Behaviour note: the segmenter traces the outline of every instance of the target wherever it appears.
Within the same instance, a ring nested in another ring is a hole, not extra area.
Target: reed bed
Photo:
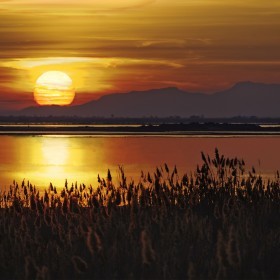
[[[254,170],[246,171],[244,161],[236,158],[221,157],[216,149],[213,159],[202,153],[203,163],[197,167],[196,173],[179,176],[176,167],[171,169],[166,164],[161,168],[157,168],[153,174],[142,174],[139,183],[128,182],[121,167],[119,181],[114,184],[109,170],[106,180],[98,177],[97,186],[69,185],[66,181],[64,188],[59,191],[52,185],[41,194],[31,183],[23,181],[19,186],[15,181],[7,192],[0,192],[0,278],[5,279],[279,279],[280,233],[279,205],[280,199],[279,173],[274,180],[265,181]]]

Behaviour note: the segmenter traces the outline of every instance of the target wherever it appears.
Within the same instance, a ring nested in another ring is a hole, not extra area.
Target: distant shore
[[[96,124],[78,124],[80,125],[72,124],[31,124],[0,124],[0,134],[5,135],[18,135],[16,134],[33,135],[58,134],[81,135],[87,134],[94,135],[280,135],[280,125],[245,124],[215,123],[199,123],[177,124],[135,125],[125,124],[121,125],[111,124],[106,125]]]

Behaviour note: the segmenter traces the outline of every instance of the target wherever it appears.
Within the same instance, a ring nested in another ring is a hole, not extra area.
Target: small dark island
[[[63,123],[59,122],[53,123],[32,123],[0,124],[0,134],[33,134],[37,135],[52,134],[92,134],[105,135],[109,134],[123,135],[127,134],[144,135],[221,135],[280,135],[280,126],[276,125],[269,125],[241,123],[237,124],[233,123],[220,123],[210,122],[200,123],[196,122],[184,123],[138,124],[125,123],[121,124],[111,123],[107,124],[97,123]]]

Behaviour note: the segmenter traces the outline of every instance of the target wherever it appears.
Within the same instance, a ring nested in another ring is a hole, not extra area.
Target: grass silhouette
[[[179,176],[176,167],[171,170],[166,164],[161,168],[157,168],[153,174],[142,174],[140,183],[127,182],[124,171],[120,168],[120,181],[115,185],[109,170],[106,180],[99,177],[97,187],[81,185],[68,185],[67,181],[60,192],[52,185],[43,193],[39,193],[35,186],[25,181],[20,185],[13,183],[9,190],[0,193],[0,271],[2,279],[114,279],[187,279],[279,279],[280,231],[279,207],[280,197],[279,173],[274,180],[266,181],[253,170],[246,171],[244,161],[236,158],[221,156],[216,148],[214,159],[202,153],[203,164],[199,166],[194,174]]]

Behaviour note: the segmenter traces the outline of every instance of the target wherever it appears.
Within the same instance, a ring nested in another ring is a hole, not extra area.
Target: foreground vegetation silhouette
[[[180,177],[176,168],[170,170],[166,164],[161,168],[157,168],[153,174],[142,174],[139,183],[127,182],[124,171],[120,167],[120,178],[117,184],[113,184],[110,170],[106,179],[98,178],[98,186],[70,185],[66,182],[62,192],[52,185],[43,193],[39,193],[35,186],[26,181],[19,185],[14,182],[8,191],[2,191],[0,195],[1,204],[0,215],[0,271],[2,279],[121,279],[171,279],[279,279],[280,231],[279,207],[280,197],[280,182],[278,173],[272,181],[266,181],[253,170],[246,172],[244,161],[236,158],[226,158],[216,150],[213,159],[202,153],[202,163],[193,174],[186,174]]]

